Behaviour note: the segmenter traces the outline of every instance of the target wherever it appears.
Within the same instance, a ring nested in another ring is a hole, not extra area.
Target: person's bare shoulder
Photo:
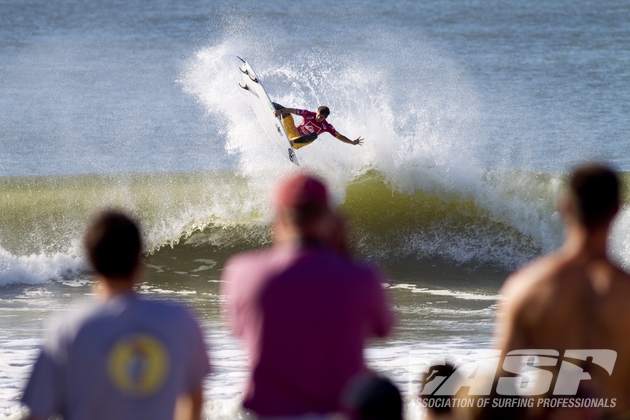
[[[630,293],[630,275],[618,266],[606,259],[593,262],[586,268],[587,275],[596,293],[602,298],[606,300],[622,300],[626,301]]]
[[[609,265],[611,274],[615,282],[616,282],[622,287],[630,292],[630,273],[624,270],[620,267],[614,264],[610,263]]]
[[[561,270],[563,261],[557,254],[549,254],[527,264],[509,277],[508,278],[501,289],[501,296],[504,303],[508,303],[512,306],[522,304],[531,299],[537,299],[539,295],[544,287],[545,283],[557,277],[556,273]]]
[[[555,292],[554,281],[558,277],[557,273],[563,271],[564,262],[561,256],[554,254],[549,254],[529,263],[510,276],[504,284],[501,290],[501,299],[497,316],[497,339],[501,349],[510,350],[519,346],[532,344],[529,335],[530,330],[553,301]]]
[[[630,275],[621,268],[607,260],[603,260],[592,264],[589,268],[589,278],[596,293],[601,301],[601,311],[604,316],[609,315],[615,322],[619,326],[625,324],[624,329],[630,322],[630,306],[627,304],[630,299]]]

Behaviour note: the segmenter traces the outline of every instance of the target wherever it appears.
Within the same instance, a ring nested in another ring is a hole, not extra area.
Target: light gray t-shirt
[[[66,420],[127,419],[172,419],[177,396],[198,386],[210,369],[208,358],[199,325],[185,308],[174,304],[140,299],[133,294],[115,297],[105,302],[95,302],[58,322],[48,330],[40,353],[22,399],[34,415],[44,418],[60,413]]]

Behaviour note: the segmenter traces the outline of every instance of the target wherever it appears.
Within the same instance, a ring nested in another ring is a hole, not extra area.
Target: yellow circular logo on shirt
[[[148,334],[137,334],[121,338],[115,343],[108,356],[108,369],[110,378],[115,387],[122,393],[129,396],[140,397],[149,396],[159,391],[167,376],[169,369],[169,356],[161,342]]]

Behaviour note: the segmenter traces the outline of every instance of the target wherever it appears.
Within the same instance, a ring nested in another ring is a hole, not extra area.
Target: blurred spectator
[[[209,371],[209,362],[199,325],[186,309],[174,304],[140,299],[134,292],[134,285],[142,272],[140,256],[142,245],[138,227],[130,218],[121,213],[108,211],[99,215],[86,232],[85,245],[89,259],[96,273],[96,292],[100,298],[62,319],[48,331],[22,399],[30,411],[30,419],[46,419],[57,414],[68,420],[173,419],[177,412],[177,419],[199,419],[202,407],[202,380]]]
[[[327,189],[321,181],[307,174],[296,174],[281,183],[275,198],[274,246],[265,250],[240,254],[229,260],[223,273],[222,292],[226,297],[227,314],[232,331],[243,340],[250,357],[250,375],[243,402],[244,407],[261,416],[300,416],[309,414],[324,415],[341,410],[340,396],[349,379],[365,370],[363,352],[365,340],[372,336],[384,337],[390,332],[393,322],[393,314],[388,304],[380,276],[373,268],[353,262],[341,255],[346,240],[332,240],[333,228],[339,221],[330,209]]]
[[[422,374],[419,379],[420,385],[419,391],[421,400],[426,408],[426,420],[446,420],[454,418],[453,413],[454,404],[452,404],[453,396],[434,395],[427,385],[435,381],[439,383],[445,381],[454,375],[456,371],[454,365],[448,362],[442,365],[434,365],[430,366],[428,372]]]
[[[553,380],[544,396],[549,398],[600,396],[616,401],[603,408],[606,418],[630,412],[630,342],[627,338],[630,327],[630,276],[608,258],[607,242],[612,222],[620,207],[620,180],[615,172],[602,164],[588,164],[578,168],[570,175],[568,192],[559,205],[566,231],[565,241],[561,248],[532,262],[511,276],[502,288],[503,301],[499,309],[497,320],[497,340],[502,354],[501,367],[508,352],[524,349],[545,349],[560,360],[553,366],[537,366],[550,372],[549,377],[556,378],[562,366],[571,367],[582,375],[579,388],[571,390],[562,389],[564,382]],[[598,409],[571,408],[539,408],[537,404],[529,413],[532,418],[561,419],[598,418]],[[583,350],[604,349],[610,353],[594,363],[587,357],[580,361],[576,355],[570,363],[562,360],[567,350]],[[605,359],[610,363],[610,371],[604,368]],[[508,376],[510,372],[503,372],[500,376]],[[502,378],[505,384],[510,379]]]
[[[373,374],[364,374],[351,381],[344,394],[343,402],[346,409],[348,411],[350,420],[403,420],[403,401],[399,390],[390,380],[384,377]]]

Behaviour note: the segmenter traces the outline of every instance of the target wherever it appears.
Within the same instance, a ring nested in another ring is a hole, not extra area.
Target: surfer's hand
[[[362,137],[359,137],[351,142],[353,143],[351,144],[356,145],[362,145],[364,140]]]
[[[275,117],[280,117],[282,114],[283,113],[282,110],[275,110],[273,113]]]

